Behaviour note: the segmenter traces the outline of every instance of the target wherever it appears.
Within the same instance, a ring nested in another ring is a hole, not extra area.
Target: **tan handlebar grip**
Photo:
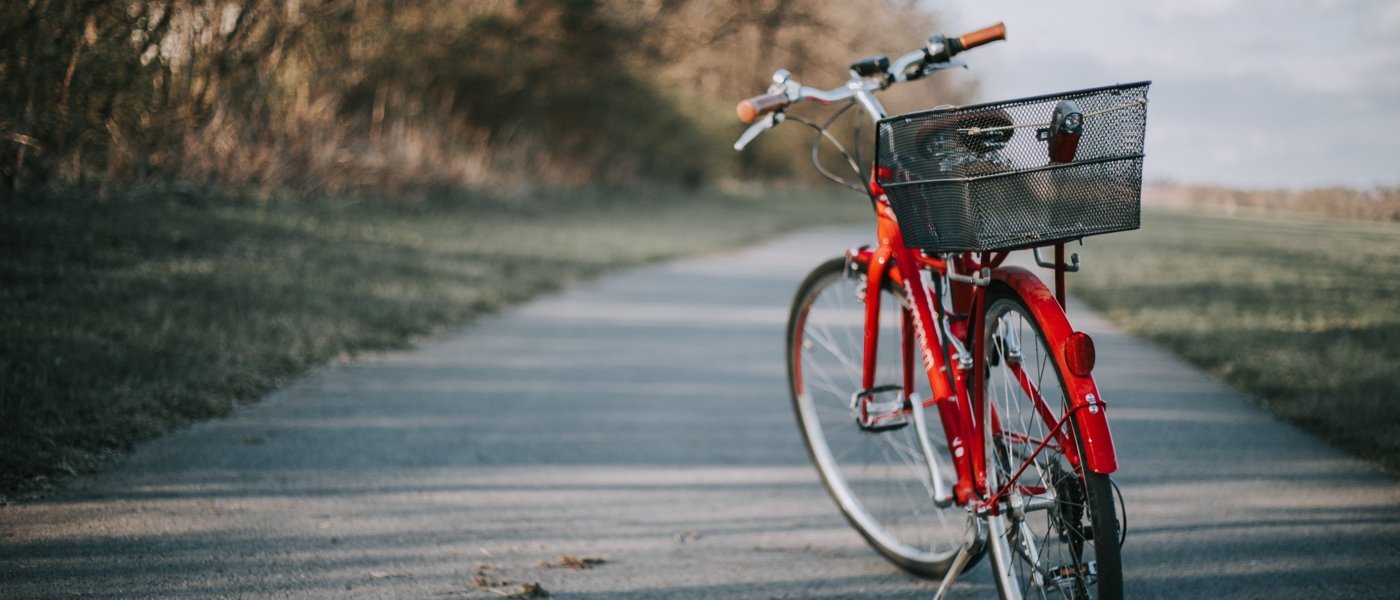
[[[1006,39],[1006,29],[1004,23],[1000,22],[994,25],[959,36],[958,40],[963,50],[969,49],[992,42]]]
[[[736,108],[737,115],[742,122],[750,124],[762,116],[785,107],[790,103],[786,96],[782,94],[764,94],[741,101]]]

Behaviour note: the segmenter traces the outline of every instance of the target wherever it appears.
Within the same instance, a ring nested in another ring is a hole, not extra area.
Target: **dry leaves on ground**
[[[539,563],[538,568],[569,568],[577,570],[584,570],[591,569],[595,566],[608,563],[606,559],[595,557],[581,557],[570,555],[562,555],[551,561],[546,561]]]

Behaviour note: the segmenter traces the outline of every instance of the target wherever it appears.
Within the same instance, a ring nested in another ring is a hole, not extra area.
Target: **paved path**
[[[432,345],[312,375],[226,420],[200,424],[143,446],[124,464],[51,499],[0,509],[0,597],[492,597],[535,582],[558,598],[926,598],[935,587],[887,567],[847,527],[818,485],[788,411],[781,353],[787,302],[806,268],[860,239],[858,232],[830,231],[793,236],[742,255],[693,259],[621,273],[486,319]],[[1233,392],[1152,346],[1126,337],[1095,316],[1076,311],[1075,322],[1095,335],[1100,351],[1099,382],[1110,403],[1131,527],[1125,558],[1130,598],[1396,598],[1400,579],[1400,484],[1266,415]],[[958,598],[988,597],[992,590],[983,564],[958,587]],[[608,560],[590,570],[540,566],[563,555]]]

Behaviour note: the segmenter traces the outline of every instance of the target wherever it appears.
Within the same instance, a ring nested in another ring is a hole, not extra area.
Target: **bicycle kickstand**
[[[971,559],[971,558],[984,550],[987,534],[985,521],[971,517],[963,545],[942,581],[935,595],[932,600],[944,600],[948,591]]]

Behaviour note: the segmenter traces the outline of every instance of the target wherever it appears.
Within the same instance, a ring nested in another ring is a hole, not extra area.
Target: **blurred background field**
[[[55,0],[0,2],[0,439],[0,488],[41,485],[49,477],[92,470],[141,439],[193,420],[219,415],[320,364],[407,344],[500,307],[613,268],[723,248],[800,227],[868,219],[866,200],[823,182],[809,166],[810,137],[786,127],[736,154],[734,101],[763,91],[774,68],[787,67],[809,86],[839,86],[853,58],[920,47],[930,33],[955,33],[987,25],[986,8],[901,0],[480,0],[474,1],[144,0],[78,3]],[[1090,262],[1071,288],[1127,328],[1174,349],[1291,419],[1397,471],[1396,382],[1384,344],[1394,347],[1396,230],[1400,227],[1400,188],[1330,182],[1313,187],[1235,187],[1168,173],[1188,183],[1151,185],[1144,231],[1097,238],[1084,251]],[[1139,80],[1158,76],[1113,52],[1093,50],[1103,64],[1057,53],[1041,36],[1056,35],[1043,7],[1005,13],[1011,41],[979,51],[989,58],[1022,40],[1016,64],[1037,65],[1038,77],[1002,76],[1000,82],[1104,80],[1114,67]],[[976,69],[889,90],[881,98],[892,113],[983,99]],[[1148,143],[1182,165],[1181,132],[1213,117],[1153,109]],[[1355,149],[1310,151],[1383,157],[1390,142],[1380,136]],[[1272,140],[1222,133],[1215,145]],[[1396,58],[1383,55],[1358,67],[1384,69]],[[1366,428],[1340,426],[1362,414]],[[1200,312],[1223,319],[1208,328]]]
[[[1400,355],[1400,222],[1392,215],[1389,220],[1354,220],[1315,216],[1336,206],[1327,194],[1319,204],[1297,207],[1294,195],[1277,193],[1270,203],[1306,209],[1293,214],[1257,208],[1245,212],[1225,203],[1201,210],[1148,209],[1141,230],[1085,240],[1083,271],[1070,278],[1069,289],[1132,334],[1151,339],[1249,395],[1269,410],[1383,467],[1393,475],[1400,475],[1400,383],[1395,357]],[[1374,203],[1363,202],[1345,212],[1375,209]],[[1194,198],[1209,199],[1211,194],[1200,191]]]

